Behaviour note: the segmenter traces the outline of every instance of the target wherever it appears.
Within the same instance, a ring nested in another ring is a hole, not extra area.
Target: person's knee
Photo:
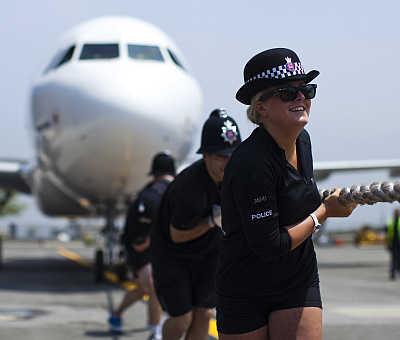
[[[150,279],[152,278],[148,278],[148,280],[145,280],[142,285],[143,289],[145,294],[150,295],[156,295],[156,291],[152,280]]]
[[[186,333],[190,326],[192,322],[192,318],[193,318],[192,312],[189,312],[185,314],[177,317],[171,317],[171,321],[172,321],[174,325],[175,331],[180,333],[182,334]]]
[[[296,335],[299,340],[306,340],[311,339],[315,340],[322,339],[322,323],[317,320],[313,324],[312,322],[304,323],[300,323],[296,331]]]
[[[198,308],[193,311],[194,316],[193,317],[199,320],[202,320],[207,321],[211,319],[214,315],[213,316],[213,311],[212,309],[204,308]]]
[[[132,301],[136,301],[141,299],[142,298],[144,294],[142,289],[140,288],[142,287],[136,287],[136,289],[129,290],[125,293],[125,297],[124,298]]]
[[[150,286],[146,284],[141,284],[141,288],[143,292],[143,294],[147,295],[151,295],[153,292]]]
[[[134,297],[136,296],[139,300],[140,299],[145,295],[145,291],[144,291],[142,286],[139,284],[137,284],[137,286],[135,288],[128,291],[127,294],[129,294],[129,296]]]
[[[190,327],[192,320],[193,316],[192,312],[189,312],[179,317],[178,318],[178,322],[185,331]]]

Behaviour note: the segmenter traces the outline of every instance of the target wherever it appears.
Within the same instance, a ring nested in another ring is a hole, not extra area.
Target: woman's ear
[[[262,121],[266,119],[268,115],[268,105],[266,102],[262,101],[258,101],[255,105],[255,108],[259,115],[259,119]]]

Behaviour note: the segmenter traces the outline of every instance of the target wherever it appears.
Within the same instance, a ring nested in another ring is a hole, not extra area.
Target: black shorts
[[[216,305],[215,280],[218,257],[218,253],[214,252],[212,254],[208,254],[201,260],[183,259],[174,257],[168,254],[152,258],[153,276],[156,292],[163,310],[173,317],[180,316],[190,311],[194,308],[214,308]]]
[[[126,260],[127,265],[132,272],[135,277],[137,277],[137,272],[143,267],[150,262],[149,254],[149,250],[145,250],[144,252],[137,252],[129,245],[130,246],[125,246],[125,250]]]
[[[218,296],[217,311],[217,324],[218,332],[225,334],[238,334],[250,332],[260,328],[268,324],[269,315],[273,312],[279,310],[303,307],[315,307],[322,308],[321,296],[320,295],[319,283],[316,282],[308,287],[294,290],[284,295],[269,297],[260,297],[244,299],[229,298]]]

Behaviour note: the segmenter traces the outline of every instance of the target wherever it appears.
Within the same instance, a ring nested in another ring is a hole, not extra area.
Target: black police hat
[[[201,145],[197,153],[203,154],[204,153],[211,153],[223,155],[230,155],[236,147],[240,144],[241,140],[240,132],[235,120],[228,115],[225,109],[216,109],[211,112],[209,117],[206,121],[203,126],[201,140]]]
[[[275,85],[294,80],[304,80],[307,84],[319,75],[319,71],[313,70],[306,74],[296,53],[290,49],[282,48],[275,48],[273,49],[266,50],[251,58],[246,64],[244,70],[244,80],[245,84],[237,91],[236,99],[244,104],[250,105],[253,96],[260,91],[270,86]]]
[[[175,175],[176,171],[175,166],[175,162],[174,158],[170,155],[164,152],[161,152],[156,154],[153,158],[149,175],[158,176],[166,174]]]

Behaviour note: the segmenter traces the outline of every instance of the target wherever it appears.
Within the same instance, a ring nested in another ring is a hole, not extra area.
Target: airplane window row
[[[119,45],[115,43],[116,44],[106,43],[108,44],[100,43],[92,43],[88,44],[84,44],[79,57],[80,60],[88,60],[111,59],[117,58],[120,56]],[[128,56],[133,59],[138,60],[149,60],[161,62],[164,62],[164,57],[159,46],[128,44]],[[71,60],[75,51],[75,45],[73,45],[59,52],[52,60],[45,70],[45,73],[53,69],[57,68]],[[174,52],[167,48],[168,54],[173,63],[181,69],[186,70]]]

